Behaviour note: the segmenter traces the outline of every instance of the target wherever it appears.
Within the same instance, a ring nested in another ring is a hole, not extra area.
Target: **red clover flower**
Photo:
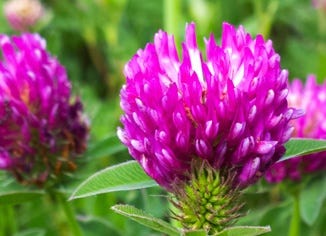
[[[235,201],[241,189],[256,181],[274,163],[285,153],[284,143],[288,141],[293,131],[289,121],[300,115],[295,109],[289,108],[287,103],[288,85],[288,72],[280,68],[280,56],[274,51],[271,40],[265,41],[261,35],[253,38],[241,26],[237,29],[228,23],[224,23],[220,46],[216,44],[213,34],[206,41],[206,60],[196,43],[195,23],[186,25],[185,42],[182,43],[182,59],[179,58],[173,36],[160,30],[154,37],[154,43],[148,43],[144,49],[140,49],[126,65],[124,71],[126,82],[121,91],[121,106],[124,113],[121,118],[122,128],[118,128],[118,136],[127,147],[132,157],[138,161],[148,175],[152,177],[159,184],[176,195],[177,201],[172,201],[182,212],[176,216],[186,228],[194,229],[203,228],[212,233],[219,231],[239,216],[238,211],[242,206]]]
[[[193,159],[207,160],[213,167],[218,169],[231,168],[237,173],[235,181],[244,186],[253,182],[265,172],[268,167],[279,159],[284,154],[284,144],[291,136],[293,129],[289,122],[296,114],[294,109],[288,108],[286,99],[288,92],[288,71],[280,69],[280,56],[274,51],[271,40],[265,42],[261,34],[253,39],[241,26],[237,29],[224,22],[221,47],[215,43],[213,35],[205,41],[207,61],[204,60],[196,42],[195,24],[187,24],[185,41],[182,45],[183,59],[179,61],[173,37],[162,31],[155,34],[154,43],[147,44],[144,50],[139,50],[126,66],[124,72],[127,80],[121,91],[121,107],[125,113],[121,119],[124,128],[118,128],[118,134],[123,143],[127,146],[131,154],[142,166],[146,172],[161,185],[168,189],[176,179],[183,179],[185,173],[189,168]]]
[[[73,171],[76,167],[75,158],[85,150],[88,131],[88,122],[83,113],[83,108],[79,99],[71,101],[71,86],[64,68],[59,62],[46,51],[46,42],[38,34],[26,34],[11,37],[4,35],[0,35],[0,44],[2,56],[0,62],[0,169],[6,170],[12,173],[17,180],[25,184],[33,184],[42,186],[50,180],[55,180],[66,172]]]

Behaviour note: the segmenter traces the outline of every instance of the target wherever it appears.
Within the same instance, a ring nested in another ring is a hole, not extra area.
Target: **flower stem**
[[[164,0],[164,28],[167,32],[176,36],[178,36],[178,23],[180,18],[181,10],[181,1],[179,0]]]
[[[61,206],[66,216],[72,232],[74,236],[82,236],[83,234],[77,221],[75,213],[65,197],[62,193],[58,192],[56,192],[56,198],[58,202]]]
[[[298,194],[294,194],[293,197],[293,211],[291,220],[290,225],[289,232],[288,236],[299,236],[300,234],[300,216],[299,199]]]
[[[255,13],[258,19],[259,19],[259,23],[258,32],[259,32],[265,37],[263,38],[268,38],[270,33],[274,18],[278,8],[279,1],[273,0],[268,1],[268,3],[266,7],[263,6],[263,1],[259,0],[254,0],[254,5]]]
[[[2,218],[0,222],[1,222],[1,226],[0,231],[1,229],[0,235],[13,235],[16,231],[17,227],[15,219],[15,214],[14,209],[12,205],[4,205],[2,206],[1,207],[1,212]]]

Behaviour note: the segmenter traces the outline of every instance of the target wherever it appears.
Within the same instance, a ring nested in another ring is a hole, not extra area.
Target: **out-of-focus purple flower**
[[[185,41],[182,45],[182,60],[179,59],[173,37],[160,30],[155,36],[154,43],[149,43],[130,60],[125,67],[126,82],[121,91],[121,107],[125,113],[120,120],[124,127],[118,129],[118,135],[123,143],[127,146],[131,155],[139,162],[146,172],[162,186],[169,190],[175,181],[185,179],[193,160],[205,160],[216,169],[232,171],[235,175],[234,184],[244,187],[251,183],[264,174],[266,169],[284,154],[284,144],[291,136],[293,129],[288,122],[298,115],[297,111],[288,107],[286,98],[288,93],[288,72],[280,68],[280,56],[274,51],[271,40],[265,41],[261,35],[253,38],[241,26],[237,29],[224,22],[221,42],[221,46],[217,45],[212,34],[206,42],[206,60],[196,44],[195,24],[191,23],[186,26]]]
[[[42,185],[48,180],[59,176],[64,172],[76,169],[75,158],[85,150],[88,130],[88,122],[82,112],[83,108],[79,99],[71,101],[71,86],[64,68],[59,62],[46,51],[46,42],[38,34],[22,34],[24,35],[11,37],[4,35],[0,35],[0,44],[2,56],[0,64],[0,169],[6,170],[12,173],[21,183]]]
[[[326,139],[326,82],[322,85],[318,85],[314,75],[308,76],[305,86],[299,79],[295,79],[291,84],[288,97],[289,104],[302,109],[306,112],[305,116],[291,122],[295,128],[292,137],[303,138]],[[300,180],[303,175],[309,173],[320,171],[326,169],[326,152],[322,152],[291,159],[274,164],[266,173],[266,179],[270,182],[279,182],[285,179],[290,179],[294,181]]]
[[[42,17],[44,13],[44,9],[41,3],[37,0],[8,0],[4,5],[4,12],[7,19],[12,28],[19,31],[28,31],[28,29],[36,24],[37,21]]]
[[[320,9],[325,12],[326,12],[326,0],[312,0],[312,3],[313,7],[317,8],[315,9]]]

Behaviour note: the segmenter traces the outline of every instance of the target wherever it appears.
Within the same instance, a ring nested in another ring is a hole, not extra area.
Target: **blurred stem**
[[[5,223],[4,221],[5,217],[3,216],[5,216],[2,211],[1,206],[0,209],[0,236],[5,236],[5,232],[4,231],[5,227]]]
[[[289,232],[288,236],[299,236],[300,234],[300,217],[299,200],[299,194],[295,193],[294,195],[293,193],[293,209],[292,218],[290,224]]]
[[[326,14],[323,9],[318,9],[318,24],[319,32],[322,37],[325,37],[326,35]]]
[[[281,194],[281,184],[277,184],[271,189],[270,194],[271,201],[274,203],[276,203],[280,202]]]
[[[87,48],[91,61],[92,61],[95,68],[99,74],[100,75],[101,85],[100,89],[104,90],[101,95],[106,95],[105,86],[103,89],[102,85],[107,85],[107,86],[111,93],[113,90],[112,85],[108,82],[111,81],[108,77],[109,77],[109,70],[104,57],[99,47],[98,46],[96,35],[96,31],[95,31],[94,27],[88,26],[84,26],[83,36],[85,40]]]
[[[258,19],[259,25],[258,29],[259,33],[263,35],[265,39],[269,37],[274,18],[278,8],[279,1],[277,0],[272,0],[268,1],[268,4],[265,11],[263,5],[264,1],[260,0],[254,0],[254,5],[255,13]]]
[[[317,72],[317,78],[318,82],[322,83],[326,75],[325,63],[326,59],[326,33],[326,11],[325,13],[323,9],[318,9],[318,27],[320,40],[318,40],[317,46],[318,56],[319,56]]]
[[[16,231],[17,228],[15,216],[14,209],[12,205],[4,205],[0,208],[1,213],[0,228],[0,236],[13,235]]]
[[[148,196],[148,194],[146,189],[141,189],[141,194],[144,207],[145,211],[149,211],[150,210],[150,206]]]
[[[180,17],[181,11],[181,0],[164,0],[164,12],[163,10],[164,18],[164,28],[167,32],[176,36],[178,36],[178,28],[181,16]],[[178,39],[177,37],[176,40]]]
[[[75,213],[70,205],[67,200],[63,193],[59,192],[55,192],[55,196],[59,204],[60,204],[63,209],[66,216],[72,232],[74,236],[82,236],[83,234],[77,221]]]

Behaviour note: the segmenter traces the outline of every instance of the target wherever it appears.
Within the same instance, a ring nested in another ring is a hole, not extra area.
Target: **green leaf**
[[[126,148],[120,141],[116,135],[111,135],[99,141],[89,145],[88,149],[87,150],[84,155],[86,157],[93,160],[97,158],[105,157],[108,156],[127,150]]]
[[[84,235],[109,235],[120,236],[124,236],[123,230],[121,230],[118,225],[112,222],[112,218],[110,216],[110,221],[103,217],[103,218],[98,216],[92,215],[90,215],[86,214],[88,215],[83,215],[83,217],[79,219],[79,222],[81,222],[83,226],[83,231]],[[103,209],[107,212],[106,208]]]
[[[80,198],[87,197],[110,192],[131,190],[145,188],[157,186],[157,183],[148,176],[146,174],[140,166],[136,161],[129,161],[121,164],[115,165],[102,170],[94,174],[87,179],[76,188],[69,200]]]
[[[25,191],[16,191],[6,192],[0,193],[0,205],[4,205],[7,204],[11,205],[18,204],[34,200],[36,200],[44,195],[44,192],[40,191],[29,191],[23,190]]]
[[[258,226],[237,226],[233,227],[230,227],[225,229],[217,234],[215,235],[218,236],[240,236],[238,235],[245,236],[252,236],[261,235],[265,233],[270,232],[271,230],[270,226],[264,226],[266,227]]]
[[[292,212],[292,202],[288,199],[284,199],[281,203],[273,204],[273,203],[268,205],[267,207],[269,208],[267,212],[263,215],[257,224],[258,225],[270,225],[273,230],[267,235],[270,236],[278,236],[283,235],[279,232],[288,232],[289,228],[289,224],[291,220]]]
[[[311,180],[308,184],[301,192],[299,196],[300,214],[302,219],[310,226],[312,226],[317,219],[323,204],[326,198],[326,176],[322,177],[324,178],[315,178]]]
[[[286,151],[285,155],[279,160],[279,162],[292,158],[299,156],[301,156],[326,150],[326,140],[306,139],[301,139],[293,138],[288,141],[285,145]]]
[[[116,205],[110,208],[115,211],[115,212],[125,216],[137,222],[157,231],[162,232],[166,234],[174,236],[175,235],[179,235],[179,230],[171,225],[167,222],[160,219],[154,217],[147,213],[142,210],[141,210],[129,205]]]

